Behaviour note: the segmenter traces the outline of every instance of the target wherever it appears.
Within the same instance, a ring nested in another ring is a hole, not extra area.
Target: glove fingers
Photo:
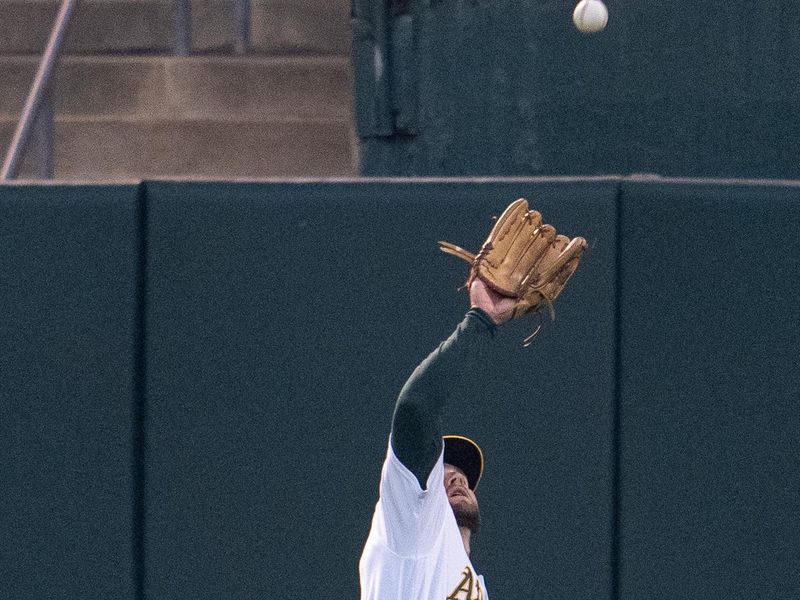
[[[509,205],[498,219],[487,238],[486,243],[491,243],[495,248],[498,244],[507,243],[511,244],[520,231],[524,226],[524,219],[529,211],[527,199],[520,198]]]
[[[519,284],[521,289],[527,286],[528,280],[532,274],[541,270],[541,263],[548,255],[556,238],[556,230],[552,225],[545,224],[530,233],[529,240],[524,244],[520,244],[515,256],[509,257],[507,264],[510,274]]]
[[[499,268],[498,258],[507,262],[514,261],[520,250],[520,237],[540,226],[541,222],[541,214],[537,211],[529,211],[527,200],[521,198],[510,204],[497,221],[490,233],[482,248],[482,253],[490,257],[491,264],[495,268]]]
[[[529,210],[527,200],[520,198],[509,205],[493,227],[477,258],[475,266],[478,276],[492,288],[502,294],[517,297],[519,296],[519,283],[521,276],[514,276],[510,273],[524,254],[526,245],[524,238],[541,225],[541,213]]]
[[[578,266],[578,260],[568,260],[563,266],[561,261],[573,254],[574,250],[566,251],[570,243],[569,237],[559,234],[554,239],[539,263],[532,268],[523,282],[523,286],[528,289],[524,292],[524,299],[523,314],[536,310],[546,301],[552,302],[558,295],[568,279]],[[553,311],[552,304],[549,305],[551,316]]]
[[[438,241],[439,248],[443,252],[457,257],[471,264],[472,264],[475,258],[474,254],[454,244],[444,241]]]
[[[557,278],[542,288],[541,293],[552,301],[556,300],[566,286],[568,281],[577,269],[579,263],[579,259],[574,259],[566,264],[564,268],[559,272]]]
[[[495,246],[488,259],[479,263],[478,268],[479,273],[492,287],[501,292],[516,297],[521,297],[524,293],[525,279],[547,251],[555,235],[555,229],[549,225],[533,228],[523,222],[515,233],[512,245],[506,248]],[[541,216],[537,213],[531,215],[531,224],[540,221]]]
[[[536,266],[536,277],[529,281],[531,285],[536,286],[540,283],[547,283],[552,277],[551,268],[557,264],[559,258],[569,244],[569,238],[563,235],[557,235],[552,239],[552,243],[545,249],[542,257]]]
[[[562,246],[554,262],[549,266],[547,270],[542,272],[540,276],[540,287],[538,286],[542,294],[553,301],[558,297],[568,281],[577,269],[581,256],[587,245],[585,239],[580,237],[576,237],[565,246]]]
[[[540,265],[540,281],[548,281],[554,279],[556,274],[563,269],[564,265],[576,258],[579,259],[587,245],[585,239],[581,237],[577,237],[559,248],[554,245],[551,252],[546,257],[547,262],[543,261]]]

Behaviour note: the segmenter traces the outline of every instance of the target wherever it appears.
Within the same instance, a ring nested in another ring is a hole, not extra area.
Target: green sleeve
[[[442,446],[442,416],[451,389],[464,373],[472,371],[484,364],[496,327],[487,314],[480,309],[474,308],[469,311],[453,333],[416,368],[401,390],[395,408],[392,423],[391,443],[395,454],[400,460],[417,478],[421,487],[425,490],[427,479],[441,452]]]

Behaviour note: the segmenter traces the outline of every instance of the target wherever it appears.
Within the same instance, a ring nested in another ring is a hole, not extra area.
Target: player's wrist
[[[483,281],[476,278],[470,285],[470,301],[471,307],[479,308],[485,312],[495,325],[500,325],[506,322],[512,318],[516,304],[516,300],[498,293],[491,288]]]
[[[476,322],[482,325],[484,329],[494,334],[498,325],[494,320],[491,315],[482,308],[477,306],[472,306],[467,313],[468,316],[472,316]]]

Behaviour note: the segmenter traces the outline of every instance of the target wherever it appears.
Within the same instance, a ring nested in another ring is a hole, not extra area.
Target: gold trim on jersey
[[[447,596],[446,600],[484,600],[483,591],[480,584],[480,580],[468,564],[462,573],[462,578],[454,590]]]

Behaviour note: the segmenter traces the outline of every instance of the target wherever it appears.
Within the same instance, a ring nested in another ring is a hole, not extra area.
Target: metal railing
[[[53,76],[72,15],[78,0],[62,0],[53,28],[6,155],[0,176],[0,181],[8,181],[16,178],[32,137],[34,141],[33,149],[39,177],[50,180],[54,173],[54,101]],[[176,56],[188,56],[192,50],[192,24],[190,0],[173,0],[173,51]],[[238,55],[246,54],[250,48],[251,0],[234,0],[233,12],[234,40],[233,52]]]
[[[53,178],[53,144],[54,130],[52,77],[71,16],[78,0],[63,0],[41,61],[6,156],[0,177],[4,181],[16,178],[20,164],[34,127],[36,131],[36,149],[39,161],[39,175],[44,178]]]

